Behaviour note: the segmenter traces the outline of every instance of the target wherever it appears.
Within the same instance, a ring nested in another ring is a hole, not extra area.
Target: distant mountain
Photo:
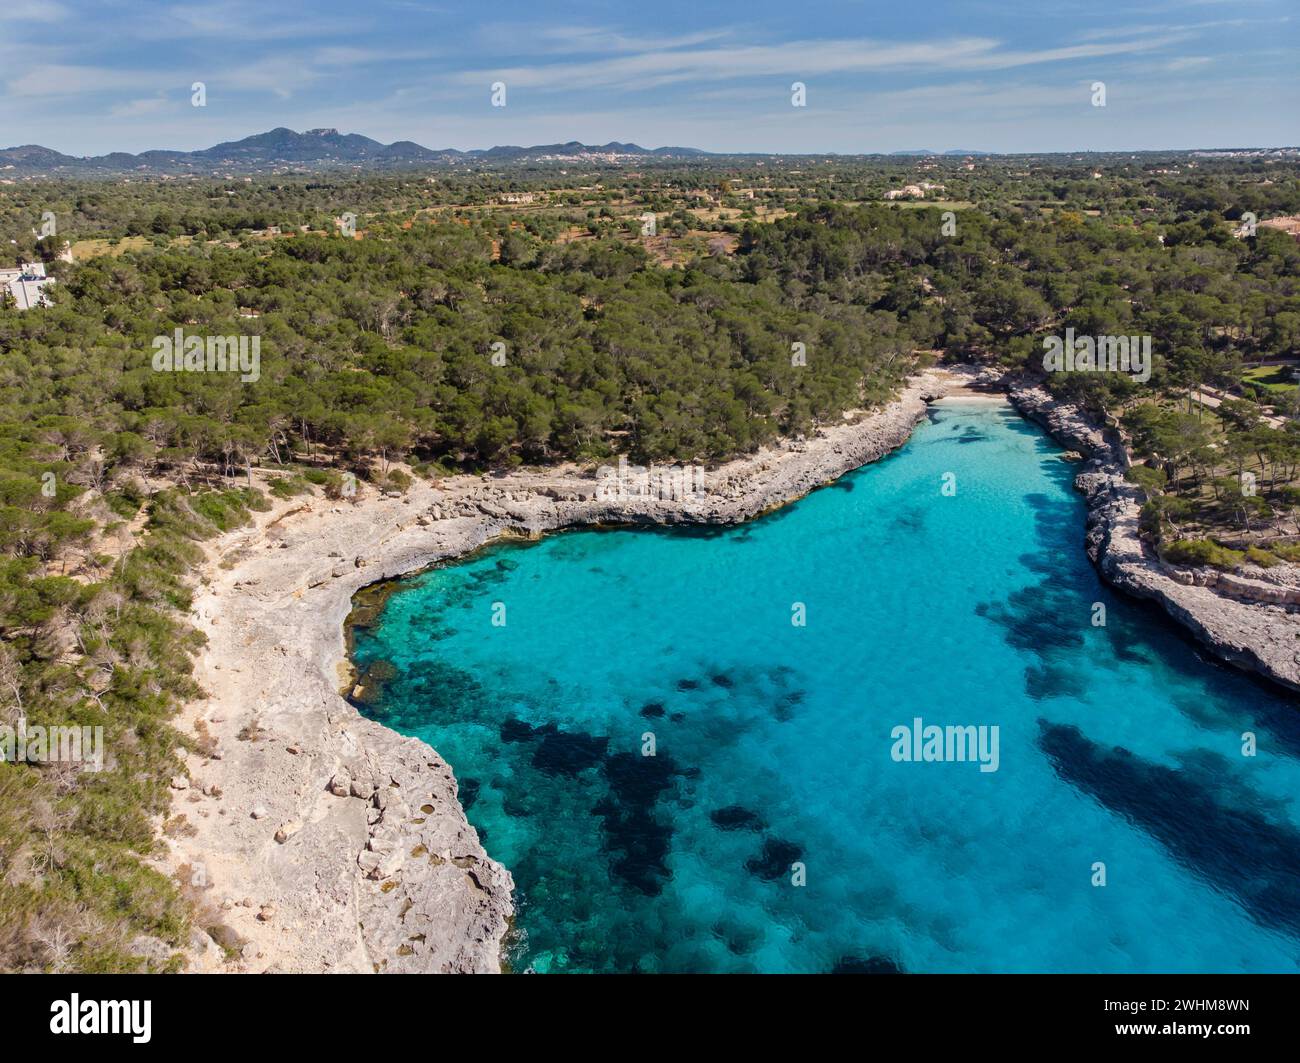
[[[0,149],[0,177],[157,175],[162,176],[200,175],[204,176],[342,170],[367,171],[421,167],[514,165],[527,162],[626,163],[659,159],[774,159],[827,158],[828,152],[811,156],[758,153],[715,153],[688,147],[670,146],[648,149],[634,143],[613,142],[593,146],[578,141],[530,146],[503,145],[466,151],[449,148],[431,149],[407,140],[386,144],[358,134],[341,134],[334,128],[311,129],[301,133],[282,127],[197,151],[150,150],[137,154],[118,152],[92,157],[70,156],[36,144]],[[1272,157],[1295,157],[1297,148],[1266,149],[1203,149],[1199,151],[1130,152],[1112,153],[1122,157],[1186,155]],[[828,153],[835,158],[880,158],[992,156],[992,152],[952,149],[940,153],[924,149],[852,156]],[[1046,153],[1060,158],[1107,157],[1108,152]]]
[[[209,160],[216,164],[316,163],[326,161],[353,162],[381,161],[393,158],[432,157],[436,154],[415,146],[419,154],[414,156],[395,145],[390,146],[358,134],[341,134],[335,129],[314,129],[301,133],[283,127],[235,141],[222,143],[201,151],[190,153],[190,157]]]
[[[37,145],[23,145],[0,151],[0,165],[6,164],[15,168],[42,168],[58,166],[74,160],[56,151]]]
[[[705,156],[711,154],[699,149],[683,147],[663,147],[655,149],[647,149],[633,143],[610,142],[604,145],[592,146],[573,141],[560,144],[543,145],[530,147],[498,146],[482,151],[469,152],[465,154],[490,159],[514,159],[595,155],[616,155],[662,157],[686,157]]]
[[[0,150],[0,173],[68,175],[105,175],[134,173],[183,174],[246,173],[300,169],[370,169],[480,162],[507,162],[555,160],[696,157],[710,154],[699,149],[680,147],[643,148],[635,144],[613,142],[595,147],[577,141],[528,147],[502,146],[465,152],[454,149],[430,149],[406,140],[386,145],[360,134],[341,134],[333,128],[314,129],[301,133],[283,127],[193,152],[154,150],[135,155],[121,152],[91,157],[70,156],[34,144]]]

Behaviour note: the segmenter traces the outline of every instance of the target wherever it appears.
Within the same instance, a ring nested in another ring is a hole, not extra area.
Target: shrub
[[[1163,558],[1173,564],[1192,566],[1206,565],[1225,570],[1234,568],[1241,564],[1246,556],[1245,552],[1229,549],[1209,539],[1199,540],[1179,540],[1165,546],[1163,550]]]
[[[1246,560],[1263,568],[1271,568],[1281,563],[1280,559],[1269,550],[1252,545],[1246,550]]]
[[[270,494],[279,499],[287,499],[307,492],[310,488],[306,479],[302,476],[292,475],[293,476],[277,477],[271,481],[268,488]]]
[[[395,490],[405,494],[413,482],[413,478],[402,469],[391,469],[387,475],[382,486],[388,490]]]
[[[1167,482],[1167,476],[1163,470],[1145,465],[1134,465],[1125,471],[1125,479],[1141,488],[1149,496],[1156,494],[1165,489]]]

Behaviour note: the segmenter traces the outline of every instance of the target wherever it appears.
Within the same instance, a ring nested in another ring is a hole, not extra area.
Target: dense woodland
[[[52,307],[0,312],[0,722],[104,724],[112,768],[96,776],[27,765],[0,764],[0,969],[156,970],[183,944],[194,912],[182,886],[143,866],[183,740],[166,722],[180,700],[198,693],[184,668],[196,637],[183,622],[199,544],[268,502],[244,484],[252,466],[279,471],[276,493],[335,490],[341,471],[399,491],[408,477],[626,454],[633,460],[717,462],[889,398],[909,373],[940,355],[1041,374],[1042,337],[1070,328],[1083,335],[1151,335],[1156,358],[1149,384],[1110,374],[1057,374],[1048,385],[1130,433],[1151,536],[1176,558],[1230,566],[1288,561],[1300,548],[1298,393],[1286,361],[1300,359],[1300,242],[1271,227],[1236,236],[1243,211],[1263,219],[1300,212],[1300,175],[1294,162],[1116,156],[934,161],[771,160],[572,173],[543,167],[494,173],[0,184],[0,245],[15,262],[43,254],[56,278]],[[260,336],[260,375],[154,372],[153,340],[180,328],[188,334]],[[885,205],[884,190],[921,177],[944,184],[942,201]],[[535,191],[536,208],[502,207],[502,193]],[[355,211],[360,239],[342,235],[334,218]],[[36,239],[45,210],[58,218],[58,237]],[[659,215],[658,236],[639,235],[644,211]],[[1226,396],[1216,410],[1196,400],[1202,386]],[[54,261],[65,239],[77,261]]]

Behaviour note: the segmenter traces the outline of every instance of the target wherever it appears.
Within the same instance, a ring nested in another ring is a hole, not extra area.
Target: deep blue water
[[[398,672],[364,711],[398,730],[424,738],[454,766],[471,822],[517,881],[520,935],[512,959],[516,970],[719,971],[1295,971],[1300,964],[1300,720],[1297,702],[1207,660],[1163,616],[1104,589],[1082,551],[1084,509],[1058,447],[1002,404],[940,404],[903,450],[753,524],[722,531],[580,531],[496,548],[405,581],[374,626],[355,632],[358,665],[386,659]],[[999,770],[982,773],[976,763],[896,762],[890,730],[917,717],[926,724],[998,726]],[[1258,755],[1242,756],[1243,732],[1256,735]],[[794,602],[806,606],[806,627],[791,624]],[[1096,602],[1106,606],[1106,626],[1092,626]],[[505,604],[505,626],[492,625],[495,602]],[[943,495],[944,473],[955,473],[956,494]],[[1105,863],[1106,885],[1093,886],[1096,862]]]

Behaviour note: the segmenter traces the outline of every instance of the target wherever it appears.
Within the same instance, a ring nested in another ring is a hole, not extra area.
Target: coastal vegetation
[[[168,722],[180,702],[200,695],[187,664],[200,639],[183,621],[202,542],[269,504],[252,482],[256,466],[271,495],[349,497],[350,478],[400,493],[416,477],[566,461],[717,462],[889,400],[906,377],[941,354],[1039,377],[1046,335],[1151,335],[1155,361],[1147,384],[1121,373],[1054,374],[1049,388],[1126,431],[1138,462],[1130,476],[1149,497],[1143,523],[1171,561],[1227,567],[1297,560],[1300,448],[1291,366],[1300,358],[1300,243],[1267,225],[1239,235],[1241,217],[1300,213],[1300,180],[1293,168],[1248,161],[1115,157],[1100,159],[679,163],[573,174],[546,167],[452,174],[117,182],[29,181],[0,187],[0,236],[15,260],[49,259],[52,306],[0,314],[0,724],[103,726],[112,755],[101,773],[58,764],[0,763],[0,969],[104,971],[175,968],[195,914],[185,888],[149,866],[185,741]],[[156,372],[152,342],[177,330],[196,336],[258,336],[261,362],[255,381],[230,372]],[[898,206],[884,192],[923,175],[942,181],[944,198]],[[58,217],[60,236],[37,240],[32,227],[46,210]],[[65,238],[74,261],[55,260]]]

